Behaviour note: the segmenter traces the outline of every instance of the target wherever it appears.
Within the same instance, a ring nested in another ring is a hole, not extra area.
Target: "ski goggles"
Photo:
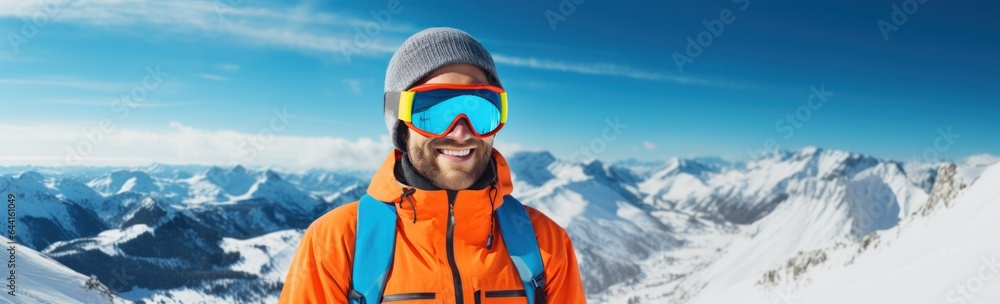
[[[482,84],[428,84],[415,87],[405,91],[385,93],[385,110],[395,111],[398,117],[402,121],[411,129],[426,137],[437,138],[443,137],[449,133],[462,118],[468,121],[471,130],[478,138],[484,138],[493,135],[502,128],[506,121],[508,108],[506,92],[500,87]]]

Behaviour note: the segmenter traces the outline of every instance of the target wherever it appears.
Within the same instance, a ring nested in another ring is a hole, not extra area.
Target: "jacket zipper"
[[[517,297],[526,297],[526,292],[523,290],[499,290],[495,291],[485,291],[485,298],[494,298]],[[476,290],[474,294],[475,304],[481,304],[483,296],[483,290]]]
[[[515,297],[526,297],[526,292],[523,290],[498,290],[494,291],[485,291],[485,297],[488,298]]]
[[[460,275],[455,256],[454,241],[455,218],[454,211],[454,206],[457,192],[449,190],[447,192],[448,196],[449,216],[448,220],[446,246],[448,260],[453,276],[456,300],[455,304],[464,304],[463,289]]]
[[[431,300],[435,299],[435,293],[405,293],[403,294],[399,294],[387,295],[383,296],[381,302],[407,301],[418,300]]]

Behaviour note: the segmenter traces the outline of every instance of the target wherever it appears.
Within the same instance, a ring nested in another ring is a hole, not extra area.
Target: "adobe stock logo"
[[[394,17],[402,12],[404,8],[400,0],[387,0],[385,9],[379,10],[371,10],[370,13],[372,21],[368,21],[361,25],[354,25],[353,27],[355,34],[352,40],[341,42],[339,48],[346,62],[350,63],[353,55],[358,54],[369,48],[377,37],[381,34],[383,30],[389,26]],[[412,0],[405,0],[408,2]]]
[[[784,117],[777,120],[774,125],[774,130],[779,133],[784,133],[783,139],[787,140],[792,138],[798,129],[802,128],[806,122],[810,120],[813,116],[814,111],[820,110],[828,101],[832,100],[833,92],[825,90],[825,85],[821,83],[818,87],[814,85],[810,87],[811,94],[809,95],[804,103],[795,108],[793,112],[787,113]],[[780,149],[777,138],[769,137],[763,141],[761,148],[746,150],[746,154],[754,161],[761,159],[774,152]]]
[[[684,65],[692,63],[703,54],[705,49],[711,46],[716,39],[723,34],[726,25],[732,24],[737,19],[733,11],[727,8],[720,11],[717,19],[707,20],[703,20],[702,23],[705,29],[696,34],[694,37],[690,36],[686,37],[687,44],[683,53],[675,51],[671,56],[680,74],[684,72]],[[733,4],[739,4],[738,10],[745,11],[750,5],[750,0],[731,0]]]
[[[607,118],[605,120],[606,127],[601,131],[601,136],[593,138],[588,145],[581,145],[579,150],[572,153],[570,157],[571,162],[577,163],[580,162],[589,162],[597,159],[597,155],[604,153],[608,147],[609,144],[615,142],[623,132],[623,130],[628,128],[629,126],[620,122],[620,117],[616,116],[614,120]]]
[[[568,17],[575,13],[578,5],[580,5],[586,2],[586,0],[562,0],[558,6],[558,12],[550,9],[545,11],[544,14],[546,19],[550,25],[552,31],[556,31],[556,25],[557,23],[566,21]]]
[[[948,293],[947,298],[948,303],[958,303],[962,304],[966,303],[974,298],[976,293],[982,290],[984,284],[990,281],[995,277],[1000,274],[1000,263],[998,263],[996,254],[994,254],[991,259],[981,258],[982,265],[978,270],[975,275],[971,277],[963,284],[959,284]]]
[[[885,41],[889,41],[889,33],[892,32],[898,31],[900,27],[906,24],[911,16],[914,15],[927,0],[905,0],[901,6],[894,4],[891,6],[892,12],[888,21],[881,19],[876,22],[876,24]]]
[[[7,33],[7,38],[14,53],[18,55],[21,51],[21,46],[29,43],[31,39],[37,36],[41,30],[47,26],[51,20],[55,19],[59,14],[62,7],[65,1],[59,0],[37,1],[42,3],[30,16],[22,17],[23,24],[20,32],[11,32]]]

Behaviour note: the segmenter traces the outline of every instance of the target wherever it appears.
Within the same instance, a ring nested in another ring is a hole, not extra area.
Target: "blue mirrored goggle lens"
[[[463,114],[467,117],[472,128],[479,134],[485,134],[493,131],[500,125],[500,116],[499,95],[494,93],[498,102],[494,102],[476,95],[460,95],[442,100],[438,99],[432,104],[428,98],[418,93],[414,97],[414,105],[412,113],[411,124],[421,130],[431,133],[441,135],[446,134],[449,127],[456,118]]]
[[[497,109],[501,108],[501,101],[500,94],[487,89],[470,90],[452,89],[437,89],[433,90],[417,92],[414,94],[413,107],[413,112],[433,106],[438,103],[459,96],[475,96],[483,99],[494,105]]]

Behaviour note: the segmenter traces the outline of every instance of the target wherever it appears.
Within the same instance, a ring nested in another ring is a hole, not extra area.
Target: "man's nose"
[[[460,118],[453,129],[445,136],[463,142],[472,139],[474,136],[469,125],[468,121],[464,118]]]

